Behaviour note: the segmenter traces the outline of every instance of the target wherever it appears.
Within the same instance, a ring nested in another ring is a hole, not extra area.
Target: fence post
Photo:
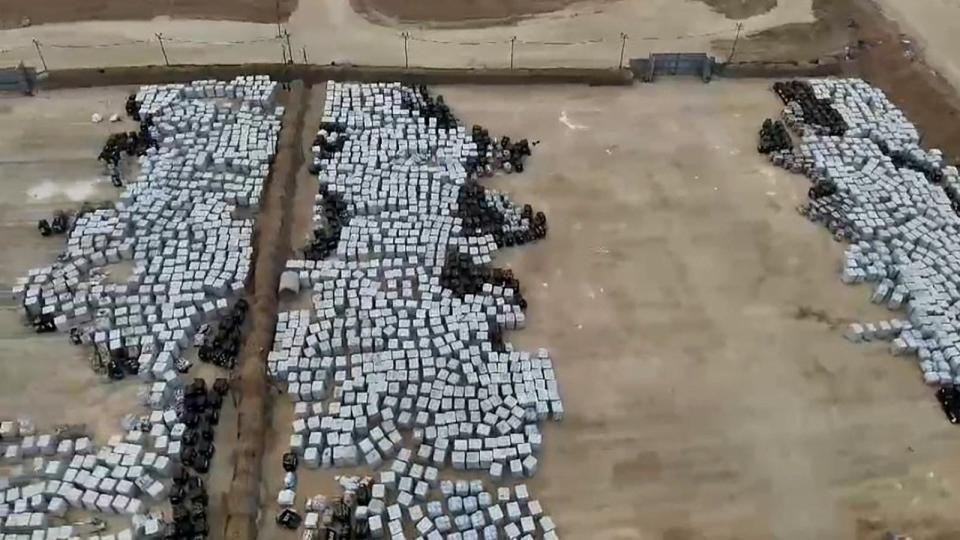
[[[305,64],[309,64],[308,63],[306,48],[304,45],[302,48],[303,63]]]
[[[403,31],[405,32],[400,33],[404,40],[404,48],[405,68],[409,68],[408,44],[408,40],[410,36],[409,32]]]
[[[163,41],[162,37],[162,33],[157,33],[155,34],[157,38],[164,58],[165,64],[165,65],[169,66],[170,65]]]
[[[280,8],[279,4],[280,0],[275,0],[275,16],[277,28],[277,36],[278,38],[282,37],[280,17]]]
[[[619,62],[616,68],[620,69],[623,67],[623,63],[625,51],[625,44],[628,37],[627,33],[620,32],[620,35],[622,43],[620,53]]]
[[[743,23],[737,23],[737,30],[735,39],[733,43],[731,52],[728,58],[727,63],[731,62],[735,54],[737,46],[743,26]]]
[[[32,39],[35,46],[42,64],[44,71],[48,70],[46,62],[41,50],[40,43],[37,39]]]
[[[514,69],[514,55],[515,45],[517,38],[516,36],[512,36],[511,40],[510,41],[511,45],[510,52],[510,70]]]
[[[289,62],[292,63],[294,62],[293,52],[290,40],[290,33],[284,28],[284,33],[287,45],[287,49],[289,54]]]

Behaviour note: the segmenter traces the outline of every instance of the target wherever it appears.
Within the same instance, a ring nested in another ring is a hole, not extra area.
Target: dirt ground
[[[946,49],[931,47],[924,50],[902,35],[900,25],[887,19],[873,9],[865,9],[860,5],[856,14],[857,28],[857,40],[863,44],[855,53],[855,63],[851,73],[862,77],[884,90],[907,114],[912,121],[920,127],[925,145],[943,149],[946,155],[956,162],[960,156],[960,72],[947,71],[940,73],[933,69],[925,56],[927,51],[937,54],[932,60],[941,58]],[[956,38],[956,32],[930,32],[937,40]],[[952,15],[954,21],[960,20],[960,9],[954,8]],[[949,81],[945,76],[953,76]],[[951,61],[955,55],[950,55]]]
[[[21,0],[0,0],[0,30],[32,25],[94,20],[146,20],[162,16],[183,19],[206,19],[274,23],[286,20],[297,6],[297,0],[87,0],[80,2],[73,0],[45,0],[38,2],[25,2]]]
[[[86,423],[101,443],[118,431],[121,417],[134,409],[137,385],[131,382],[107,383],[92,372],[84,349],[72,346],[64,334],[38,335],[25,325],[20,312],[7,295],[13,284],[31,268],[52,263],[63,248],[63,236],[41,238],[36,228],[39,218],[50,219],[56,209],[76,210],[83,201],[114,200],[119,192],[109,182],[96,158],[109,132],[134,129],[131,122],[93,124],[90,119],[94,112],[107,118],[114,113],[122,113],[129,88],[101,88],[96,89],[50,92],[36,98],[0,96],[0,125],[8,127],[0,130],[0,176],[3,192],[0,202],[0,282],[4,294],[0,309],[0,411],[2,417],[25,416],[33,419],[41,429],[52,429],[55,424],[66,422]]]
[[[898,22],[900,27],[909,37],[912,42],[911,47],[920,49],[928,61],[940,71],[944,72],[945,77],[953,83],[955,87],[960,88],[960,58],[956,53],[960,48],[960,35],[957,31],[960,17],[960,3],[937,0],[877,0],[884,13]]]
[[[304,128],[301,135],[300,144],[304,160],[302,166],[297,172],[295,190],[292,202],[293,206],[291,215],[290,238],[290,246],[296,251],[306,246],[313,238],[314,201],[318,193],[319,183],[317,177],[309,173],[309,168],[312,163],[312,152],[311,148],[321,120],[326,88],[326,84],[318,84],[309,88],[309,102],[304,119]]]

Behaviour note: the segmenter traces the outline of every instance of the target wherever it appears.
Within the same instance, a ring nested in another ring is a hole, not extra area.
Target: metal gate
[[[709,82],[712,77],[715,59],[704,53],[653,53],[647,59],[639,58],[630,60],[630,67],[636,77],[646,82],[653,82],[658,75],[666,75],[695,76],[699,77],[705,82]]]
[[[22,65],[10,68],[0,68],[0,92],[16,92],[20,93],[31,94],[36,85],[37,74],[34,68],[28,68]]]

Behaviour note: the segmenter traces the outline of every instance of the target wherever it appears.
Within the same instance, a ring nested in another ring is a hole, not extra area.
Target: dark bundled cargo
[[[295,530],[300,527],[303,518],[296,511],[289,509],[283,509],[277,516],[276,521],[278,525],[291,530]]]
[[[349,224],[351,217],[341,195],[329,191],[327,184],[321,184],[320,193],[323,197],[323,211],[326,224],[323,228],[313,230],[314,238],[304,251],[305,259],[318,260],[325,259],[335,252],[340,240],[340,235],[343,227]]]
[[[761,128],[759,135],[760,140],[758,146],[758,152],[762,154],[768,154],[772,152],[792,149],[793,146],[791,138],[785,125],[779,120],[774,121],[770,119],[766,119]]]
[[[492,268],[482,265],[475,265],[469,255],[451,250],[447,253],[440,280],[442,286],[453,291],[454,295],[461,298],[467,294],[477,294],[481,292],[485,284],[512,289],[514,301],[522,309],[526,309],[527,303],[520,291],[520,283],[509,269]]]
[[[202,361],[215,364],[226,369],[232,369],[235,365],[241,344],[242,328],[248,309],[248,303],[243,299],[238,299],[234,305],[232,311],[221,320],[216,332],[207,335],[199,351],[199,357]]]
[[[66,233],[70,226],[71,220],[67,213],[61,210],[55,212],[51,221],[44,219],[38,220],[38,229],[42,236],[46,237],[55,234],[62,234]]]
[[[947,386],[937,389],[936,396],[941,405],[942,409],[950,423],[955,424],[960,423],[960,390],[955,386]]]
[[[182,467],[174,477],[169,499],[172,507],[172,523],[170,523],[166,538],[206,538],[209,533],[208,514],[209,499],[203,478]]]
[[[212,388],[208,388],[205,379],[197,378],[185,388],[180,420],[187,426],[181,437],[181,464],[201,474],[206,473],[209,469],[211,460],[215,452],[214,439],[216,426],[219,422],[220,411],[223,403],[223,399],[216,385]]]
[[[817,128],[820,133],[824,135],[841,136],[845,133],[848,127],[841,114],[834,108],[829,100],[817,98],[812,86],[804,81],[793,80],[774,83],[773,90],[780,98],[784,104],[797,103],[802,111],[803,122]]]
[[[491,234],[499,247],[521,245],[544,238],[547,233],[546,215],[541,212],[535,213],[530,205],[524,205],[519,215],[520,221],[508,226],[504,212],[512,208],[512,204],[503,194],[491,192],[475,181],[469,181],[459,188],[458,198],[458,209],[457,216],[461,218],[464,228],[472,235]],[[526,227],[522,226],[524,219],[527,223]]]
[[[475,176],[490,176],[497,170],[501,169],[507,172],[516,172],[520,173],[524,171],[524,159],[532,154],[531,144],[526,138],[513,143],[510,137],[505,136],[497,140],[492,139],[486,129],[478,125],[474,125],[471,134],[472,140],[477,146],[478,157],[467,160],[466,168],[469,173]]]
[[[114,166],[119,165],[121,157],[125,154],[129,156],[141,156],[145,154],[148,148],[157,147],[157,143],[150,134],[149,129],[149,122],[144,122],[139,132],[135,131],[115,133],[109,136],[98,157],[98,160]]]
[[[436,119],[437,127],[441,129],[446,129],[457,126],[457,121],[450,109],[446,104],[443,95],[438,95],[434,98],[423,84],[410,91],[405,96],[403,102],[404,107],[411,109],[411,115],[418,115],[424,117]]]

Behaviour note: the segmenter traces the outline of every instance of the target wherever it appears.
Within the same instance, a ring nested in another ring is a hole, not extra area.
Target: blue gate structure
[[[26,94],[32,94],[36,86],[37,76],[35,69],[26,67],[22,64],[16,67],[6,68],[0,68],[0,92],[16,92]]]
[[[657,76],[665,75],[672,76],[698,76],[705,82],[709,82],[713,75],[716,60],[704,53],[653,53],[647,58],[630,59],[629,66],[635,77],[645,82],[653,82]]]

